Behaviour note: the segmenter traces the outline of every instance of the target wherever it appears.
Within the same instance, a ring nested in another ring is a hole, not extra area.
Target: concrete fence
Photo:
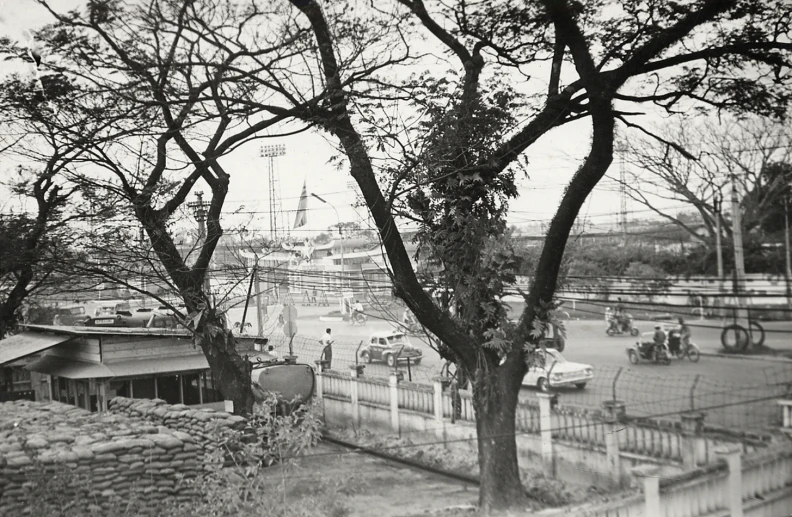
[[[604,503],[562,508],[547,513],[545,517],[558,517],[569,515],[588,517],[771,517],[787,515],[792,507],[792,450],[787,446],[744,455],[739,446],[733,445],[718,448],[719,460],[713,464],[671,477],[663,477],[655,466],[643,466],[633,469],[633,475],[640,480],[641,492]]]
[[[764,449],[768,444],[742,439],[733,434],[714,432],[705,427],[705,413],[682,414],[682,423],[661,422],[627,417],[624,402],[606,400],[600,412],[566,407],[553,407],[551,395],[538,393],[536,402],[519,402],[516,416],[517,440],[522,462],[534,464],[539,457],[547,474],[594,484],[625,486],[632,477],[631,467],[647,464],[663,467],[664,474],[671,475],[718,462],[717,449],[723,445],[736,444],[744,454]],[[475,450],[475,415],[472,395],[465,391],[453,394],[447,389],[448,379],[436,378],[432,385],[405,382],[401,373],[395,372],[387,379],[368,377],[363,374],[364,368],[358,365],[350,368],[350,373],[326,371],[318,375],[319,392],[324,404],[327,426],[363,428],[376,432],[388,432],[408,436],[417,442],[443,442]]]

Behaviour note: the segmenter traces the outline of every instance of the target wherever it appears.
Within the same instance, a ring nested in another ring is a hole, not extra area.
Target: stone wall
[[[158,515],[166,497],[171,504],[193,499],[197,494],[188,481],[197,477],[201,469],[199,440],[187,433],[163,426],[157,426],[117,413],[92,413],[76,407],[54,402],[15,401],[0,404],[0,515],[15,515],[30,514],[36,498],[53,495],[43,492],[37,494],[34,490],[46,490],[46,484],[60,478],[57,495],[62,504],[79,504],[84,514],[109,515],[112,507],[120,502],[137,506],[136,515]]]
[[[243,429],[247,420],[243,417],[207,408],[197,409],[181,404],[171,405],[160,399],[133,399],[121,397],[115,397],[109,403],[108,408],[111,414],[116,414],[145,422],[158,428],[162,427],[185,433],[193,436],[201,454],[212,450],[218,447],[217,437],[223,435],[216,432],[224,430],[237,431]]]

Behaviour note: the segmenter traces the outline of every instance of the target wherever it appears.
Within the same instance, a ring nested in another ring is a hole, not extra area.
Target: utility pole
[[[718,286],[718,296],[715,297],[715,302],[718,308],[718,312],[719,316],[723,317],[723,301],[720,295],[724,293],[724,269],[722,249],[722,204],[723,198],[719,191],[715,196],[713,204],[716,218],[716,247]]]
[[[784,234],[785,250],[785,266],[786,288],[786,295],[788,308],[792,308],[792,295],[790,283],[792,279],[792,258],[790,255],[789,216],[789,209],[788,207],[790,194],[785,192],[784,197],[784,208],[785,230]]]
[[[744,305],[745,268],[742,230],[741,209],[739,203],[737,189],[736,175],[732,173],[731,176],[732,189],[731,194],[731,203],[733,226],[734,260],[734,290],[736,298],[738,323],[748,329],[748,320],[747,311]]]
[[[206,231],[205,222],[209,204],[203,201],[203,193],[200,191],[196,193],[197,201],[188,203],[188,207],[193,210],[193,214],[198,224],[199,232],[199,241],[202,247],[206,241]],[[207,270],[204,275],[204,286],[203,288],[207,299],[210,299],[211,285],[209,275],[209,269],[207,266]]]

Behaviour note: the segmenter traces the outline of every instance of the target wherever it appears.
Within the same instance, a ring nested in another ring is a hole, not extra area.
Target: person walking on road
[[[327,328],[324,334],[320,340],[319,340],[323,347],[321,353],[320,360],[324,361],[324,365],[327,370],[331,369],[332,355],[332,345],[334,341],[331,335],[331,329]]]

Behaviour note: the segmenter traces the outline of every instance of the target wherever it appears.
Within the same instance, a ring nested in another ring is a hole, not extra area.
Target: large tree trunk
[[[196,330],[196,341],[201,347],[224,399],[234,401],[234,413],[244,415],[252,413],[254,400],[251,382],[251,370],[250,365],[235,349],[236,342],[230,330],[223,328],[221,319],[214,314]]]
[[[520,480],[516,442],[516,410],[520,385],[515,389],[504,375],[496,375],[484,380],[490,387],[486,390],[474,389],[474,401],[476,412],[477,439],[480,474],[479,508],[482,515],[489,515],[494,511],[518,507],[526,501],[525,492]]]

